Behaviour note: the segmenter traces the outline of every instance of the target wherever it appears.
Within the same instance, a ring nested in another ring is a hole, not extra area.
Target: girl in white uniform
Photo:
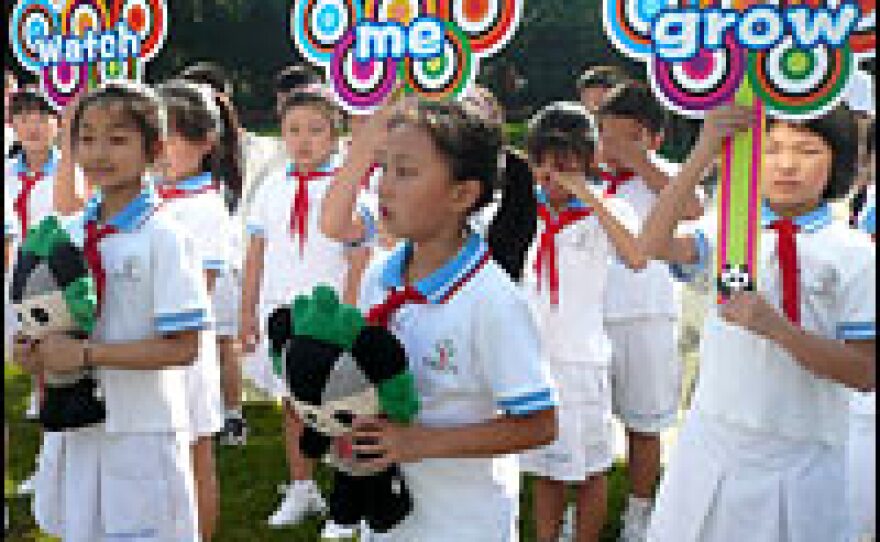
[[[364,276],[359,304],[374,322],[387,323],[406,348],[422,404],[417,424],[401,427],[380,419],[358,419],[354,427],[355,453],[376,454],[375,466],[401,462],[414,502],[413,513],[388,533],[374,534],[372,540],[402,542],[514,542],[517,538],[519,478],[515,453],[552,441],[556,434],[555,393],[541,367],[537,331],[525,301],[507,273],[519,277],[525,252],[510,253],[506,240],[534,234],[520,213],[534,212],[533,180],[525,160],[507,153],[503,172],[498,172],[502,153],[500,128],[456,103],[431,104],[405,103],[393,114],[388,144],[386,170],[379,187],[379,212],[391,235],[406,240],[387,259],[372,266]],[[468,216],[488,204],[498,183],[505,187],[503,204],[485,241],[467,228]],[[376,156],[371,140],[355,139],[350,154],[352,171],[363,172]],[[501,261],[518,261],[520,265],[504,269],[489,256],[489,245]],[[350,183],[333,186],[343,192],[357,189]]]
[[[606,293],[605,319],[612,348],[612,393],[614,412],[626,428],[628,476],[630,493],[624,515],[622,542],[639,542],[643,540],[660,471],[661,461],[661,433],[676,424],[681,395],[682,374],[677,342],[677,320],[679,308],[675,285],[669,268],[661,262],[650,262],[644,270],[632,271],[616,258],[610,263],[609,284]],[[678,166],[662,160],[652,150],[662,145],[666,115],[647,87],[640,83],[624,83],[612,88],[598,109],[601,166],[600,173],[607,194],[628,203],[637,214],[639,223],[643,223],[660,193],[678,172]],[[686,216],[695,220],[704,214],[695,194],[690,194]]]
[[[626,228],[636,228],[636,219],[632,210],[619,201],[605,199],[586,188],[587,170],[592,161],[596,143],[592,118],[581,104],[557,103],[544,108],[530,121],[527,143],[530,160],[537,180],[539,226],[527,258],[525,286],[533,313],[536,317],[542,342],[542,361],[559,388],[559,437],[553,444],[525,453],[522,458],[522,470],[536,475],[535,492],[535,513],[538,540],[556,540],[565,508],[566,484],[577,485],[577,528],[579,540],[597,540],[605,518],[607,492],[605,474],[612,464],[610,363],[612,350],[602,321],[608,261],[617,255],[630,266],[643,267],[645,263],[634,237]],[[581,200],[565,187],[571,184],[579,184],[586,199]]]
[[[227,129],[209,88],[181,82],[172,82],[161,86],[159,92],[167,112],[169,131],[165,152],[163,178],[157,189],[163,205],[162,211],[169,213],[186,229],[195,242],[205,275],[209,293],[213,293],[218,275],[226,270],[229,259],[231,219],[224,200],[223,187],[234,193],[240,192],[240,176],[223,168],[227,157],[237,152],[237,145],[222,137]],[[193,443],[192,450],[201,537],[210,541],[215,531],[218,495],[212,438],[223,429],[224,408],[221,390],[221,373],[217,351],[215,329],[203,332],[198,361],[187,370],[187,385]]]
[[[660,487],[648,532],[649,542],[714,542],[747,540],[758,542],[845,541],[848,517],[844,477],[850,389],[874,389],[876,254],[868,236],[832,219],[828,201],[846,195],[855,175],[856,128],[851,112],[839,108],[818,119],[799,123],[770,121],[765,142],[762,221],[764,228],[758,257],[757,292],[737,291],[714,313],[707,316],[702,339],[700,375],[693,402]],[[661,195],[643,230],[645,250],[665,260],[707,269],[714,237],[710,228],[698,229],[693,237],[672,238],[682,213],[681,198],[690,194],[721,148],[722,139],[754,121],[750,108],[723,107],[707,115],[702,136],[678,179]],[[679,269],[683,276],[692,275],[695,269]]]
[[[198,356],[200,331],[209,325],[209,302],[200,264],[192,241],[169,214],[157,212],[159,202],[144,177],[160,155],[164,133],[163,115],[156,94],[134,83],[111,83],[86,95],[78,104],[72,128],[76,159],[101,194],[89,202],[81,215],[70,221],[70,234],[82,244],[97,284],[100,316],[89,342],[54,335],[37,344],[16,343],[16,356],[28,370],[68,371],[95,366],[106,406],[105,423],[64,433],[64,453],[40,490],[46,489],[37,518],[41,528],[69,542],[88,542],[118,540],[194,542],[198,540],[191,466],[185,368]]]
[[[312,466],[300,455],[298,441],[302,426],[288,402],[286,385],[269,357],[265,329],[269,315],[280,305],[290,303],[296,295],[308,292],[319,283],[329,284],[342,292],[347,266],[344,244],[324,236],[319,227],[322,201],[335,174],[342,162],[340,139],[343,121],[341,112],[323,86],[292,92],[283,102],[280,110],[282,134],[292,161],[268,178],[260,187],[251,206],[247,225],[249,234],[242,299],[241,336],[243,346],[257,354],[245,364],[245,374],[261,389],[284,402],[284,418],[288,462],[292,481],[279,508],[268,521],[274,526],[298,523],[309,513],[323,511],[324,503],[312,478]]]

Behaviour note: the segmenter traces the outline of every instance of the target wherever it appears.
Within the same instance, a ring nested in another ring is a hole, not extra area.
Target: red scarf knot
[[[797,246],[797,233],[799,228],[791,218],[782,218],[773,222],[769,227],[778,233],[778,255],[782,286],[782,302],[785,315],[795,324],[800,324],[799,273]]]
[[[38,182],[44,178],[44,174],[41,172],[32,173],[20,172],[19,177],[21,183],[21,187],[13,205],[14,209],[18,216],[20,223],[22,240],[26,239],[29,225],[29,203],[32,192]]]
[[[605,196],[610,197],[616,195],[622,185],[624,185],[635,177],[635,173],[629,170],[625,170],[618,173],[614,173],[602,170],[600,173],[600,177],[606,184]]]
[[[303,253],[308,234],[309,200],[308,183],[314,181],[321,180],[335,175],[335,171],[329,172],[322,172],[300,173],[296,171],[292,171],[288,174],[297,180],[297,187],[291,211],[290,224],[291,234],[299,239],[299,244],[300,256]]]
[[[546,205],[538,205],[539,218],[545,223],[544,229],[539,239],[538,251],[534,267],[539,290],[541,289],[543,272],[546,266],[549,274],[550,299],[553,306],[558,306],[559,300],[559,276],[557,259],[556,236],[567,227],[591,215],[592,209],[577,208],[563,210],[555,219]]]
[[[415,288],[411,286],[407,286],[403,288],[397,288],[390,291],[385,300],[381,303],[372,307],[369,311],[366,318],[370,324],[383,327],[387,327],[391,319],[396,312],[405,305],[410,303],[423,304],[428,302],[427,298]]]

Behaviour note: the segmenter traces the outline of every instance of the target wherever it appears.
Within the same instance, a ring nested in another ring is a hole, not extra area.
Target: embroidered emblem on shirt
[[[454,375],[458,375],[459,367],[453,363],[456,352],[452,339],[445,339],[437,342],[434,347],[434,352],[428,355],[423,357],[423,363],[428,367],[436,371]]]

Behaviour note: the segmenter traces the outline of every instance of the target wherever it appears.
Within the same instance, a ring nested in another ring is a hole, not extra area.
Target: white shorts
[[[558,424],[558,439],[552,444],[523,453],[520,457],[520,470],[554,480],[576,483],[585,481],[589,476],[609,470],[613,464],[611,394],[607,368],[583,363],[571,363],[549,362],[549,370],[559,390]]]
[[[216,323],[215,328],[218,337],[234,337],[238,335],[241,291],[241,272],[235,268],[218,275],[212,297]]]
[[[106,542],[122,540],[144,542],[197,542],[198,538],[194,492],[188,437],[181,433],[135,434],[108,434],[101,427],[65,432],[63,452],[52,469],[42,468],[36,490],[34,511],[36,520],[42,529],[61,538],[66,542]]]
[[[872,393],[863,395],[859,394],[854,398],[850,422],[850,435],[848,445],[847,470],[848,509],[852,511],[851,530],[854,541],[868,534],[876,535],[876,410],[876,395]]]
[[[194,440],[200,437],[210,436],[221,431],[223,427],[225,411],[221,387],[221,373],[216,341],[216,336],[213,330],[205,330],[200,333],[200,343],[199,354],[194,364],[186,368],[185,375],[187,391],[187,403],[189,410],[190,432]]]
[[[682,370],[677,348],[677,322],[669,317],[649,317],[629,320],[606,322],[606,329],[612,344],[612,394],[614,413],[628,429],[647,434],[660,433],[676,424],[681,392]]]
[[[724,423],[692,410],[686,420],[659,489],[647,536],[648,542],[725,542],[738,541],[761,542],[841,542],[845,540],[847,517],[844,484],[844,448],[803,441],[794,441]]]

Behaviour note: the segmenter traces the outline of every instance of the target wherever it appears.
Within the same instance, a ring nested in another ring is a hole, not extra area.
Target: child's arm
[[[245,352],[254,352],[258,343],[260,329],[257,314],[257,307],[263,274],[264,259],[266,242],[263,237],[256,235],[250,235],[247,245],[245,264],[242,288],[241,307],[241,321],[240,340]]]
[[[551,443],[557,438],[557,412],[555,408],[520,416],[504,416],[486,422],[450,428],[437,428],[420,425],[404,426],[380,419],[360,419],[355,421],[353,437],[355,441],[374,441],[376,444],[356,444],[353,448],[357,454],[373,454],[381,457],[367,463],[370,467],[384,468],[393,463],[409,463],[434,458],[487,458],[523,451]]]
[[[735,294],[721,309],[721,315],[728,321],[763,336],[784,348],[804,368],[816,375],[862,391],[873,391],[876,386],[876,348],[875,339],[855,341],[832,340],[812,334],[793,324],[759,294],[747,292]]]
[[[193,363],[199,353],[199,330],[177,332],[154,338],[127,343],[109,344],[96,344],[71,338],[65,335],[50,335],[40,341],[35,348],[35,354],[38,365],[47,371],[60,373],[74,371],[90,366],[134,370],[155,370],[178,366],[185,366]]]
[[[371,253],[371,249],[364,247],[356,247],[347,250],[347,255],[348,267],[345,278],[344,290],[342,296],[343,302],[356,307],[357,304],[361,281],[364,273],[369,263]]]
[[[648,260],[637,237],[630,232],[607,206],[608,200],[599,195],[591,188],[587,186],[581,174],[557,174],[557,182],[586,204],[591,207],[613,246],[624,263],[631,269],[640,270],[646,267]]]
[[[53,205],[56,212],[62,215],[71,215],[80,211],[85,205],[89,192],[87,182],[84,178],[79,179],[73,153],[72,131],[71,127],[73,114],[76,108],[76,102],[71,102],[63,112],[61,129],[59,133],[59,143],[60,157],[57,169],[53,194]]]
[[[675,180],[666,186],[659,195],[650,214],[642,227],[640,239],[643,249],[648,258],[662,260],[672,263],[690,264],[696,261],[697,252],[692,238],[675,238],[674,234],[679,223],[687,218],[687,202],[708,169],[714,162],[720,150],[724,137],[746,129],[753,123],[753,116],[750,109],[738,106],[728,106],[716,109],[707,114],[699,140]]]

